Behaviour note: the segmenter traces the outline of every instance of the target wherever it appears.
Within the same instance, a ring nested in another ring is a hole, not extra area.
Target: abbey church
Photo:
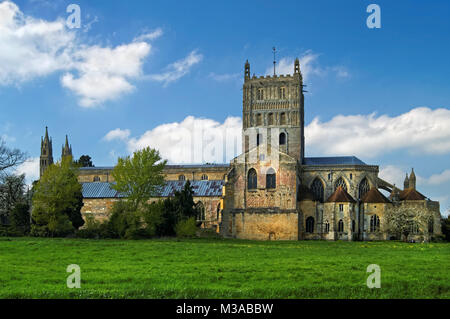
[[[354,156],[324,157],[305,157],[304,116],[304,86],[299,60],[295,59],[293,74],[255,77],[250,74],[250,63],[246,62],[244,71],[243,102],[242,154],[233,159],[229,164],[181,165],[167,165],[165,169],[166,183],[163,189],[152,201],[167,197],[182,189],[188,179],[191,183],[195,195],[194,199],[199,209],[198,219],[204,228],[215,229],[222,237],[263,240],[295,240],[314,239],[337,240],[389,240],[395,237],[383,230],[385,213],[395,207],[412,207],[427,211],[434,217],[429,221],[427,236],[441,234],[439,202],[430,200],[416,189],[416,178],[414,170],[407,175],[402,190],[380,178],[378,165],[369,165]],[[83,216],[92,215],[99,219],[107,219],[112,205],[124,196],[109,187],[114,181],[111,175],[113,167],[80,168],[78,178],[83,188]],[[47,131],[41,143],[40,174],[53,162],[52,143]],[[62,157],[73,153],[66,135],[66,142],[62,150]],[[380,189],[390,194],[387,198]]]

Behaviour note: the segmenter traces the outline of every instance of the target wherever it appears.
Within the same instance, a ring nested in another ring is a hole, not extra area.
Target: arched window
[[[346,192],[347,190],[347,185],[343,178],[341,177],[336,181],[335,185],[335,189],[336,191],[338,187],[342,187]]]
[[[201,177],[201,180],[208,180],[208,176],[205,174],[204,173]]]
[[[93,179],[93,182],[100,182],[100,177],[99,176],[95,176]]]
[[[286,112],[285,114],[284,112],[280,114],[280,125],[286,125]]]
[[[185,181],[186,179],[184,175],[180,175],[178,178],[179,181]]]
[[[286,89],[285,87],[281,87],[279,91],[279,95],[280,99],[285,99],[286,97]]]
[[[197,219],[198,221],[202,221],[206,220],[205,212],[205,208],[202,202],[198,202],[196,205],[197,211]]]
[[[254,190],[252,189],[257,189],[257,175],[256,170],[252,168],[252,169],[249,170],[248,175],[248,179],[247,183],[248,185],[248,189]]]
[[[352,232],[355,232],[356,226],[355,220],[352,220]]]
[[[338,232],[343,232],[344,230],[344,224],[342,219],[340,219],[338,223]]]
[[[263,100],[264,98],[264,91],[261,87],[259,90],[258,88],[257,95],[257,99],[259,100]]]
[[[258,125],[256,126],[262,126],[262,114],[258,113],[260,114],[257,114],[256,118],[257,118],[256,124]]]
[[[372,215],[370,219],[370,232],[375,232],[379,230],[380,226],[380,220],[378,216],[376,215]]]
[[[309,233],[313,233],[314,231],[314,218],[312,217],[308,217],[306,220],[306,232]]]
[[[367,178],[365,178],[360,182],[359,189],[359,199],[362,199],[365,195],[370,189],[370,186],[368,182]]]
[[[286,135],[283,131],[281,134],[280,132],[279,139],[279,145],[285,145],[286,143]]]
[[[269,113],[268,116],[268,125],[274,125],[274,115],[273,113]]]
[[[328,220],[326,220],[325,225],[325,233],[329,233],[330,226]]]
[[[218,222],[220,219],[221,204],[219,203],[217,207],[217,214],[216,218]]]
[[[270,167],[266,174],[266,188],[269,189],[275,189],[276,187],[276,173],[274,169]]]
[[[316,178],[311,185],[311,190],[314,195],[314,199],[317,201],[322,202],[324,201],[324,189],[323,184],[319,178]]]
[[[428,222],[428,230],[429,234],[433,234],[434,230],[434,222],[432,217],[431,217]]]

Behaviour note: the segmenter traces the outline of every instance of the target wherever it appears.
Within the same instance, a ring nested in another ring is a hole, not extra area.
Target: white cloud
[[[126,129],[124,130],[120,130],[122,129],[118,128],[114,130],[113,130],[106,134],[106,135],[104,138],[104,140],[108,141],[119,140],[127,140],[130,135],[130,130]]]
[[[439,174],[435,174],[426,179],[426,183],[432,185],[440,185],[450,181],[450,170],[448,169],[445,170]]]
[[[149,75],[148,78],[155,81],[164,83],[164,87],[175,81],[188,74],[192,66],[199,63],[203,58],[202,54],[197,53],[197,50],[194,50],[186,57],[171,64],[166,67],[166,71],[162,73]]]
[[[139,137],[130,138],[126,140],[127,147],[130,153],[136,150],[149,146],[158,149],[163,158],[167,159],[170,163],[220,163],[227,162],[241,153],[241,138],[242,122],[239,117],[229,117],[222,123],[209,119],[188,116],[183,121],[159,125],[153,129],[146,132]],[[104,138],[106,140],[112,140],[114,136],[125,136],[124,132],[130,132],[127,130],[122,130],[116,129],[108,133]]]
[[[439,109],[433,110],[426,107],[419,107],[395,117],[384,115],[377,116],[373,114],[367,115],[339,115],[326,122],[322,122],[316,117],[305,129],[305,135],[306,143],[313,153],[328,155],[356,155],[365,158],[370,158],[396,150],[407,150],[411,152],[421,152],[431,154],[444,154],[450,152],[450,109]]]
[[[80,98],[80,106],[89,107],[95,106],[107,100],[115,100],[122,94],[131,92],[134,88],[127,80],[139,77],[142,72],[142,66],[144,58],[150,53],[150,45],[144,42],[138,42],[111,48],[104,48],[96,46],[88,47],[79,50],[74,56],[77,59],[76,68],[79,74],[79,78],[74,78],[73,74],[67,73],[61,78],[62,85],[74,91]]]
[[[319,54],[314,53],[310,50],[307,50],[299,59],[300,67],[304,81],[308,81],[312,76],[324,76],[331,73],[335,74],[338,78],[346,78],[350,76],[349,72],[344,66],[340,66],[324,67],[320,66],[318,60]],[[277,62],[276,69],[276,73],[279,75],[294,74],[294,66],[295,58],[291,57],[283,57]],[[268,75],[273,75],[273,66],[267,68],[265,73]]]
[[[37,77],[47,75],[58,70],[66,70],[72,66],[72,60],[71,56],[75,39],[75,33],[66,31],[63,19],[59,19],[53,22],[36,19],[24,15],[14,3],[6,1],[0,4],[0,85],[19,84]]]
[[[40,158],[38,157],[34,157],[36,158],[30,158],[26,161],[17,167],[15,174],[19,175],[24,174],[25,174],[25,180],[27,184],[27,185],[31,185],[33,181],[38,180],[39,178],[39,164]]]
[[[66,28],[64,19],[60,18],[55,21],[47,21],[24,15],[15,3],[8,1],[0,2],[0,85],[17,85],[35,78],[46,76],[55,72],[65,72],[61,77],[61,85],[74,93],[79,99],[80,107],[95,107],[107,101],[115,100],[125,94],[132,92],[134,88],[132,81],[142,78],[144,61],[151,52],[151,45],[146,42],[160,37],[163,33],[161,28],[138,36],[130,43],[112,47],[102,47],[98,45],[89,45],[83,44],[76,30]],[[199,62],[203,57],[194,50],[184,59],[169,65],[165,73],[151,76],[155,80],[167,84],[176,80],[187,74],[191,66]],[[84,26],[84,31],[88,31],[92,24],[98,21],[97,17]]]
[[[163,31],[161,28],[157,28],[157,29],[151,32],[142,34],[134,39],[134,42],[151,41],[156,39],[162,36],[163,35]]]
[[[404,181],[406,175],[406,171],[403,169],[397,166],[393,165],[386,165],[388,166],[380,167],[379,176],[382,179],[392,184],[393,184],[400,189],[403,189]]]

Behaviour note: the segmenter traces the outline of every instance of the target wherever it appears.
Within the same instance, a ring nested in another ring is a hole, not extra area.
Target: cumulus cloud
[[[227,162],[241,153],[241,138],[242,122],[239,117],[229,117],[222,123],[209,119],[188,116],[183,121],[159,125],[153,129],[147,131],[141,136],[123,139],[123,137],[130,131],[117,129],[112,131],[105,135],[104,139],[110,141],[117,139],[125,140],[129,153],[148,146],[158,149],[163,157],[172,163],[220,163]]]
[[[435,174],[429,177],[426,181],[428,184],[433,185],[441,185],[447,182],[450,182],[450,170],[448,169],[447,169],[442,172],[438,174]]]
[[[144,42],[138,42],[111,48],[105,48],[97,46],[83,48],[74,54],[74,58],[77,60],[76,67],[79,75],[76,79],[72,73],[66,73],[61,80],[63,86],[68,88],[80,97],[80,106],[89,107],[95,106],[105,101],[117,99],[121,95],[132,91],[134,87],[129,83],[129,79],[138,78],[142,73],[142,66],[144,58],[150,53],[150,45]]]
[[[132,42],[112,47],[102,47],[98,45],[89,45],[83,44],[76,30],[66,29],[65,22],[61,17],[53,22],[24,15],[15,3],[8,1],[0,2],[0,85],[17,85],[35,78],[46,76],[55,72],[63,72],[61,79],[61,85],[69,90],[79,97],[79,104],[83,107],[95,107],[107,101],[115,100],[125,94],[132,92],[134,88],[133,81],[142,78],[143,67],[146,57],[150,54],[152,47],[147,41],[155,40],[164,33],[161,28],[143,34],[135,38]],[[187,57],[168,66],[165,73],[153,75],[154,80],[167,84],[176,80],[187,74],[192,66],[200,61],[202,56],[193,50]],[[99,21],[96,17],[86,25],[84,31],[89,30],[91,24]]]
[[[326,122],[322,122],[316,117],[305,129],[305,137],[307,145],[314,153],[326,155],[356,155],[365,158],[372,158],[381,154],[396,150],[406,150],[412,152],[421,152],[431,154],[444,154],[450,152],[450,110],[441,108],[433,110],[426,107],[419,107],[395,117],[384,115],[376,116],[376,114],[364,115],[339,115]]]
[[[122,130],[119,128],[116,129],[109,132],[105,135],[104,140],[108,141],[119,140],[124,140],[126,141],[130,135],[130,130],[127,129],[123,130]]]
[[[395,184],[395,186],[401,189],[403,188],[403,184],[406,174],[406,170],[405,170],[400,167],[393,165],[386,165],[388,166],[384,166],[380,167],[379,176],[382,179],[392,184]]]
[[[58,70],[65,70],[72,67],[72,54],[76,35],[72,32],[68,32],[62,19],[51,22],[41,20],[26,16],[20,11],[17,5],[8,1],[0,3],[0,85],[6,85],[20,83],[27,81],[36,77],[47,75]]]
[[[179,79],[189,73],[190,69],[197,64],[203,59],[203,55],[199,54],[195,49],[186,57],[171,64],[166,67],[166,71],[162,73],[158,74],[153,74],[149,76],[149,79],[159,82],[162,82],[166,86],[173,82],[177,81]]]
[[[38,180],[39,178],[39,164],[40,158],[38,157],[34,157],[36,158],[30,158],[25,161],[25,162],[18,166],[15,172],[18,175],[25,174],[25,180],[27,184],[27,185],[31,185],[33,181]]]

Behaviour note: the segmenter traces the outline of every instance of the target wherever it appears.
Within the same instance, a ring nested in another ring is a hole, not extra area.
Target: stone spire
[[[248,61],[249,60],[246,60],[245,67],[245,80],[249,80],[250,78],[250,65]]]
[[[408,189],[409,187],[409,180],[407,172],[406,175],[404,182],[404,189]]]
[[[299,60],[297,57],[294,64],[294,74],[300,74],[300,65]]]
[[[65,145],[62,148],[62,153],[61,158],[63,158],[67,156],[72,156],[72,149],[71,144],[69,147],[68,136],[66,135]]]
[[[409,178],[409,188],[417,189],[416,188],[416,176],[414,172],[414,168],[413,167]]]
[[[43,139],[41,136],[41,143],[40,164],[40,176],[41,178],[45,171],[52,163],[53,165],[52,145],[52,141],[48,134],[48,128],[47,126],[45,132],[45,136]]]

